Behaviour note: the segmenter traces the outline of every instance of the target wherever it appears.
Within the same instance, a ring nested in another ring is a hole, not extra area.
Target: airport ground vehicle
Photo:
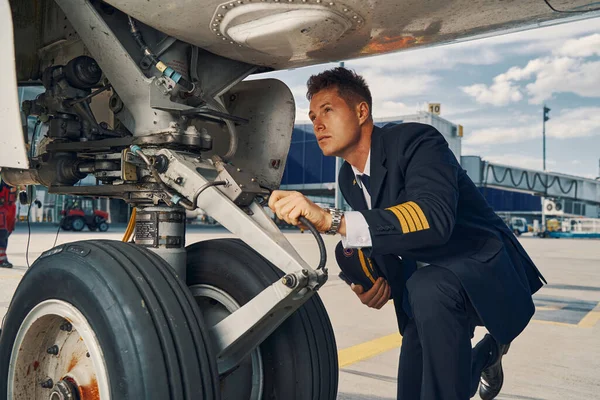
[[[61,213],[62,217],[60,221],[61,228],[67,231],[71,230],[76,231],[82,231],[87,226],[90,231],[95,231],[106,232],[109,227],[108,218],[109,220],[109,215],[107,212],[97,209],[95,205],[96,201],[91,198],[86,198],[81,197],[73,199],[73,203],[68,205]]]
[[[589,218],[575,217],[573,218],[560,218],[560,220],[556,220],[556,223],[554,229],[549,229],[545,237],[556,238],[575,238],[600,239],[600,219],[594,218]]]
[[[526,219],[521,217],[512,217],[510,223],[510,227],[513,232],[518,236],[524,233],[530,232],[530,227],[528,224]]]
[[[503,217],[503,219],[506,224],[516,236],[520,236],[521,234],[529,232],[530,228],[528,224],[526,219],[522,217]]]
[[[68,398],[78,392],[79,399],[256,399],[267,398],[332,400],[336,398],[338,370],[335,340],[328,316],[316,292],[327,280],[327,269],[308,265],[263,210],[264,201],[281,181],[296,111],[290,89],[274,79],[244,80],[251,74],[396,51],[555,22],[567,17],[540,0],[478,3],[483,9],[476,9],[470,0],[438,0],[424,4],[391,0],[300,1],[136,0],[0,0],[0,26],[5,69],[0,76],[2,130],[0,152],[3,179],[13,184],[43,184],[53,193],[123,199],[136,207],[134,244],[109,241],[87,241],[60,245],[43,253],[22,281],[12,301],[0,337],[0,394],[15,400]],[[241,239],[217,240],[185,245],[185,211],[199,207]],[[38,116],[48,131],[34,146],[22,129],[16,85],[44,85],[45,93],[22,105],[24,116]],[[586,15],[586,1],[571,0],[560,5]],[[89,174],[96,176],[99,185],[86,187],[74,185]]]

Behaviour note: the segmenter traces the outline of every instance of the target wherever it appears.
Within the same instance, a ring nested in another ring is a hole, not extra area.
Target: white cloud
[[[481,104],[491,104],[497,106],[503,106],[513,102],[517,102],[524,98],[517,85],[516,86],[502,74],[496,77],[493,84],[488,87],[486,84],[476,84],[460,88],[463,92],[475,98],[476,101]]]
[[[548,137],[563,139],[592,136],[600,136],[600,107],[582,107],[582,108],[562,110],[561,114],[549,121],[546,126],[546,133]],[[464,141],[472,150],[479,146],[488,146],[496,144],[509,143],[517,143],[542,137],[542,128],[541,123],[535,123],[519,126],[498,126],[474,130],[465,137]]]
[[[309,107],[296,107],[296,112],[295,121],[298,122],[310,122],[310,120],[308,116],[309,111]]]
[[[517,167],[528,169],[541,170],[543,166],[543,162],[542,158],[538,158],[522,154],[504,154],[500,155],[489,155],[482,158],[492,163]],[[557,165],[557,161],[550,159],[546,159],[547,170],[548,166],[552,166]]]
[[[302,100],[306,101],[307,86],[305,85],[301,85],[303,86],[297,85],[299,86],[294,86],[290,87],[290,90],[297,101],[301,99]]]
[[[377,102],[377,100],[373,106],[373,115],[375,119],[380,118],[395,117],[410,114],[414,114],[417,110],[417,106],[411,107],[407,106],[406,104],[401,102],[387,101]]]
[[[592,62],[579,62],[569,58],[565,59],[559,58],[548,63],[537,72],[536,80],[526,86],[527,91],[530,96],[529,102],[533,104],[540,104],[551,97],[556,93],[574,93],[583,97],[600,97],[600,61]]]
[[[529,104],[540,104],[557,93],[573,93],[583,97],[600,97],[600,61],[585,61],[584,57],[600,54],[600,34],[595,34],[566,42],[557,52],[555,56],[539,58],[529,61],[525,67],[512,67],[502,74],[495,76],[493,85],[477,84],[461,88],[464,92],[472,97],[479,103],[503,106],[523,99],[523,92],[527,92]],[[534,79],[522,88],[518,82]]]
[[[570,57],[588,57],[594,55],[600,55],[600,34],[594,34],[592,35],[580,38],[567,40],[561,48],[555,51],[555,54]]]
[[[383,101],[386,100],[395,100],[402,97],[416,96],[430,92],[433,88],[433,84],[439,79],[435,76],[430,74],[414,74],[392,73],[384,73],[378,69],[371,68],[363,71],[358,71],[365,79],[369,86],[373,98]]]

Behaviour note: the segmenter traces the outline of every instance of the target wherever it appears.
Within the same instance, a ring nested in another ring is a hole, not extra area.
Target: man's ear
[[[365,122],[370,118],[370,110],[368,104],[364,101],[358,104],[356,108],[357,114],[357,116],[361,125]]]

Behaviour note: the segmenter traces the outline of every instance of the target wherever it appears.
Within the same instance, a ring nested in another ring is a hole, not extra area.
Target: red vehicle
[[[65,210],[61,211],[62,218],[60,223],[62,229],[67,231],[71,230],[76,231],[82,231],[86,225],[90,231],[97,231],[104,232],[108,230],[109,226],[108,221],[109,213],[98,209],[96,209],[95,199],[89,198],[76,198]]]

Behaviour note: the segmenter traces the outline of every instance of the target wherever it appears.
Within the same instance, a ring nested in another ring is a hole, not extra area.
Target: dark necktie
[[[358,177],[362,183],[365,187],[370,196],[371,195],[370,180],[370,179],[369,175],[363,174],[362,175],[358,175]]]

